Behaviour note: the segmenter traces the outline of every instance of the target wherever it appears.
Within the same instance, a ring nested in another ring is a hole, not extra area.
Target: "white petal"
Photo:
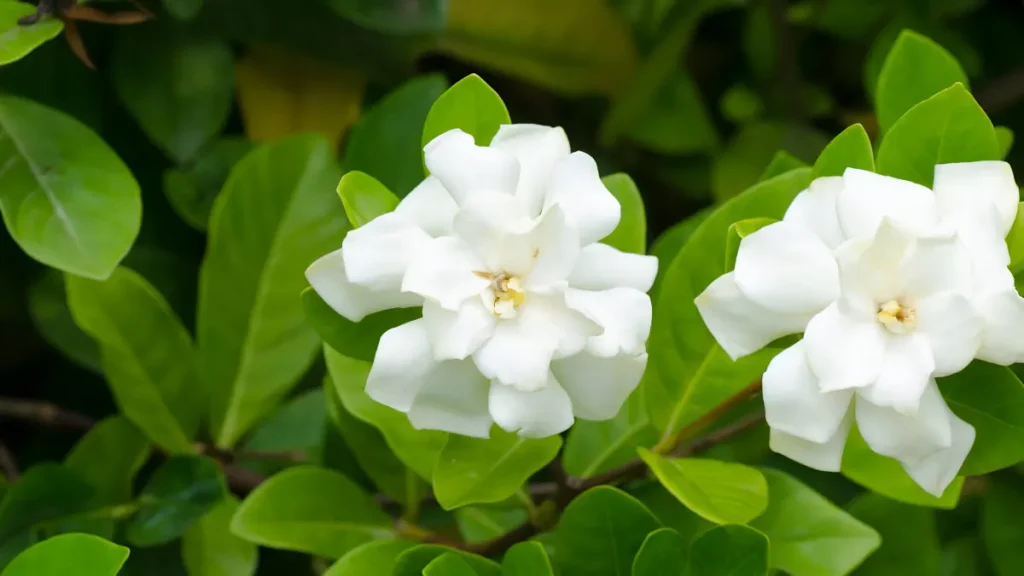
[[[430,241],[430,237],[422,230],[399,214],[387,213],[354,230],[348,232],[342,244],[342,248],[346,272],[350,281],[373,290],[388,291],[395,291],[400,289],[403,277],[410,264],[415,261],[423,247]]]
[[[949,448],[952,442],[949,415],[937,386],[933,379],[922,393],[916,415],[904,415],[891,408],[876,406],[858,393],[855,409],[857,423],[861,434],[872,450],[882,455],[894,458],[903,462],[916,462],[940,449]]]
[[[520,170],[519,163],[513,155],[505,151],[475,145],[473,137],[459,129],[453,129],[437,137],[424,147],[426,165],[432,175],[438,178],[457,203],[461,205],[474,194],[483,191],[499,192],[510,195],[514,194],[518,184]]]
[[[818,381],[807,365],[802,342],[798,342],[777,355],[770,363],[762,378],[766,421],[772,429],[815,443],[825,443],[835,435],[847,413],[853,393],[851,389],[832,392],[821,392]]]
[[[939,377],[951,375],[964,369],[976,355],[981,343],[983,322],[981,317],[966,298],[959,294],[945,293],[932,296],[918,302],[916,306],[917,320],[917,330],[929,343],[935,362],[934,376]]]
[[[493,334],[498,318],[485,307],[480,299],[471,298],[464,301],[457,311],[451,311],[430,300],[423,303],[423,317],[432,346],[435,358],[439,360],[455,359],[460,360],[465,359],[478,349]]]
[[[562,128],[528,124],[511,124],[500,126],[490,145],[493,148],[509,152],[518,159],[520,166],[520,175],[516,196],[524,200],[531,214],[535,215],[539,214],[543,206],[547,186],[551,178],[555,165],[570,154],[570,145]]]
[[[533,253],[535,248],[532,242],[532,234],[538,222],[527,215],[524,204],[515,197],[499,193],[483,191],[476,194],[464,203],[455,218],[453,227],[456,233],[477,255],[488,271],[523,274],[532,269],[534,261]]]
[[[1024,300],[1013,288],[995,292],[979,299],[974,303],[984,322],[982,343],[977,355],[979,359],[1002,365],[1024,362],[1024,336],[1021,328],[1024,324]]]
[[[873,318],[877,312],[879,304],[905,295],[907,279],[904,268],[915,246],[915,239],[887,218],[879,226],[875,234],[869,238],[859,238],[845,242],[836,252],[842,287],[844,306]]]
[[[912,479],[926,491],[935,496],[940,497],[957,474],[970,451],[975,439],[975,429],[949,411],[952,443],[949,448],[942,449],[915,462],[906,462],[902,463],[904,469]]]
[[[602,290],[617,287],[628,287],[644,292],[649,291],[656,277],[659,262],[656,257],[623,252],[605,244],[593,243],[583,248],[569,279],[570,286],[586,290]]]
[[[935,167],[933,188],[937,201],[939,213],[945,219],[956,221],[978,217],[978,211],[988,204],[995,205],[1000,217],[999,231],[1003,238],[1008,233],[1017,215],[1020,192],[1014,180],[1012,169],[1008,163],[1000,161],[981,161],[964,163],[942,164]]]
[[[488,408],[489,383],[476,369],[471,361],[447,361],[440,364],[422,387],[408,413],[410,423],[417,429],[439,430],[469,436],[484,438],[489,436],[492,421]]]
[[[810,315],[796,314],[782,314],[764,309],[747,298],[735,284],[734,273],[730,272],[716,279],[695,300],[696,306],[704,322],[715,339],[727,354],[734,360],[757,351],[778,338],[791,334],[802,332],[810,319]]]
[[[917,239],[907,261],[901,269],[906,276],[906,292],[920,298],[943,292],[954,292],[968,295],[972,289],[972,271],[970,255],[958,235],[952,234],[946,236],[935,236]]]
[[[846,239],[838,220],[836,205],[839,190],[843,188],[843,179],[839,177],[823,177],[813,181],[808,189],[799,193],[786,211],[783,221],[798,224],[810,230],[831,249],[836,249]]]
[[[852,168],[844,173],[844,185],[837,198],[837,211],[842,229],[847,238],[852,238],[872,236],[884,218],[888,217],[900,226],[906,228],[916,234],[927,234],[937,225],[937,210],[935,196],[928,188],[911,182]]]
[[[831,391],[868,386],[876,381],[881,370],[887,335],[880,323],[855,319],[843,313],[838,305],[834,304],[812,318],[807,326],[804,337],[805,353],[812,371],[819,379],[822,390]]]
[[[307,279],[312,287],[329,306],[341,315],[356,323],[369,314],[392,308],[409,307],[422,304],[423,299],[417,295],[393,291],[374,291],[351,283],[345,273],[343,251],[339,249],[321,257],[308,267],[305,273]]]
[[[531,322],[533,331],[546,337],[554,337],[556,342],[555,358],[563,358],[578,354],[586,348],[592,337],[601,335],[604,331],[602,327],[582,313],[570,307],[567,302],[567,295],[563,290],[548,294],[542,293],[529,294],[526,301],[520,308],[521,322]]]
[[[574,152],[557,164],[551,178],[545,203],[545,209],[555,204],[561,206],[569,222],[579,230],[582,243],[586,245],[600,240],[612,232],[618,225],[621,215],[621,207],[618,201],[604,185],[600,178],[596,164],[590,156],[582,152]]]
[[[401,285],[402,291],[415,293],[438,302],[442,307],[455,311],[459,310],[463,302],[469,298],[478,295],[488,287],[491,281],[474,273],[487,270],[469,247],[457,237],[446,236],[427,241],[418,258],[408,268]]]
[[[515,318],[499,320],[491,338],[474,353],[473,358],[480,372],[489,379],[498,381],[504,385],[512,386],[525,390],[537,390],[548,382],[551,360],[558,347],[558,336],[551,328],[551,323],[543,312],[533,312],[527,303],[521,306]]]
[[[907,335],[891,336],[887,339],[886,349],[878,379],[873,385],[860,391],[861,395],[875,406],[891,408],[903,414],[912,415],[917,411],[922,394],[930,381],[935,368],[935,361],[927,338],[915,333]]]
[[[838,472],[841,467],[842,457],[846,442],[853,420],[853,411],[849,409],[836,432],[827,442],[817,443],[774,429],[770,429],[769,446],[771,450],[808,467],[827,472]]]
[[[365,389],[367,393],[373,400],[405,413],[412,407],[415,397],[439,364],[433,357],[424,321],[419,319],[391,329],[383,334],[378,345],[375,356],[367,381]]]
[[[807,229],[793,223],[779,222],[765,227],[745,237],[740,244],[735,266],[735,281],[740,290],[758,305],[777,312],[799,314],[815,314],[839,297],[840,292],[838,268],[831,249]]]
[[[515,387],[496,382],[490,383],[489,408],[493,421],[506,431],[515,432],[526,438],[541,438],[555,435],[569,428],[574,422],[571,401],[565,391],[549,373],[549,379],[544,386],[534,391],[523,391]]]
[[[624,353],[630,355],[642,354],[645,350],[645,344],[650,332],[652,317],[652,306],[649,296],[637,290],[629,288],[614,288],[609,290],[599,291],[591,291],[572,289],[566,290],[566,301],[569,307],[578,311],[604,329],[603,333],[590,339],[587,348],[592,354],[601,357],[609,357]]]
[[[555,377],[565,390],[572,402],[573,413],[578,418],[589,420],[607,420],[615,416],[629,396],[637,387],[646,367],[647,355],[619,355],[608,358],[599,358],[584,352],[570,357],[554,361],[550,367]]]
[[[525,282],[526,287],[550,286],[555,283],[565,281],[574,269],[581,250],[579,232],[567,222],[564,213],[557,205],[546,212],[533,232],[523,239],[513,238],[509,242],[522,241],[529,243],[528,252],[533,258],[532,268],[528,273]],[[510,252],[516,255],[519,251],[513,248]],[[508,266],[515,266],[512,261]]]
[[[438,179],[433,176],[428,176],[399,202],[394,212],[402,215],[419,226],[429,235],[434,237],[451,234],[453,219],[458,209],[457,205],[454,200]]]
[[[989,204],[986,209],[979,209],[977,218],[964,219],[957,223],[957,231],[970,257],[974,282],[973,288],[976,294],[982,295],[993,291],[1012,287],[1015,281],[1007,268],[1010,263],[1010,253],[1004,235],[1000,229],[1000,217],[994,205]]]

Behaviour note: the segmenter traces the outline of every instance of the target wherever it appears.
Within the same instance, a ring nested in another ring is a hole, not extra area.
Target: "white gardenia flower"
[[[349,233],[340,249],[321,258],[306,271],[311,285],[335,311],[353,321],[389,307],[422,307],[423,317],[386,332],[380,341],[365,390],[374,400],[406,413],[414,426],[486,438],[493,423],[526,437],[544,437],[564,431],[578,418],[597,420],[612,418],[638,383],[646,365],[645,344],[652,324],[649,291],[657,270],[656,258],[625,253],[597,242],[614,230],[620,219],[620,205],[601,182],[594,159],[581,152],[571,153],[563,130],[533,125],[504,125],[487,148],[474,145],[473,137],[457,129],[440,135],[425,147],[425,159],[431,175],[402,201],[396,209]]]

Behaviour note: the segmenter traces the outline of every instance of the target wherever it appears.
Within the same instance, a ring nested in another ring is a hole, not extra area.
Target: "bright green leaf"
[[[229,137],[216,140],[204,148],[195,161],[186,167],[168,170],[163,179],[164,191],[171,205],[183,220],[195,229],[202,231],[206,231],[214,202],[228,177],[231,170],[253,147],[252,143],[246,139]]]
[[[238,500],[233,496],[229,496],[192,525],[184,535],[182,542],[182,556],[190,576],[253,576],[257,566],[257,547],[230,532],[229,527],[233,516],[239,506]]]
[[[192,450],[191,440],[197,428],[201,404],[197,395],[201,394],[194,347],[188,333],[162,296],[141,276],[126,268],[117,268],[108,280],[101,282],[73,276],[67,276],[68,303],[76,323],[100,343],[104,370],[107,380],[122,413],[155,443],[172,452],[188,452]]]
[[[555,560],[564,576],[630,576],[632,569],[633,558],[642,545],[647,534],[661,527],[659,522],[649,510],[635,498],[613,487],[601,486],[591,489],[574,499],[564,511],[556,531],[555,544],[558,553]]]
[[[210,221],[209,244],[201,271],[197,323],[197,337],[203,381],[210,393],[211,419],[218,445],[229,447],[281,400],[315,358],[318,338],[303,316],[300,292],[307,285],[302,271],[317,258],[338,248],[347,226],[340,203],[329,193],[341,176],[329,144],[319,136],[300,136],[261,146],[238,163],[214,205]]]
[[[346,477],[334,471],[308,466],[297,466],[278,474],[264,482],[245,499],[233,519],[231,529],[233,533],[251,542],[269,547],[304,552],[331,558],[339,558],[354,548],[371,540],[393,538],[392,521],[376,504],[373,499]]]
[[[368,542],[351,550],[340,559],[325,572],[322,576],[367,576],[372,574],[391,575],[400,554],[417,544],[404,540],[384,540]]]
[[[28,293],[29,309],[35,327],[46,341],[63,355],[78,365],[100,375],[102,370],[99,348],[96,342],[75,324],[68,307],[63,273],[53,269],[45,271],[30,288]]]
[[[454,510],[454,515],[461,535],[467,543],[479,543],[494,539],[522,525],[528,521],[528,514],[521,506],[509,507],[503,504],[467,506]]]
[[[993,477],[983,498],[980,527],[983,542],[998,576],[1011,576],[1024,573],[1024,527],[1020,520],[1024,510],[1024,492],[1017,481],[1010,481],[1004,478]]]
[[[393,211],[399,202],[398,198],[375,178],[365,173],[357,171],[350,171],[343,176],[338,185],[337,190],[349,220],[353,228],[357,228],[386,213]]]
[[[335,312],[311,287],[303,290],[301,294],[303,309],[307,320],[326,345],[338,352],[355,359],[372,362],[381,336],[390,329],[420,317],[421,309],[415,308],[401,308],[386,310],[369,315],[358,322],[353,322]]]
[[[502,124],[509,124],[511,121],[505,105],[498,94],[481,78],[475,74],[471,74],[453,85],[436,99],[429,111],[423,126],[421,143],[424,147],[436,137],[450,130],[458,128],[473,136],[477,145],[482,146],[488,145]]]
[[[2,576],[109,576],[116,575],[129,555],[129,549],[89,534],[65,534],[49,539],[30,548],[14,559],[2,572]]]
[[[646,216],[642,197],[633,180],[626,173],[618,173],[602,178],[602,182],[615,197],[621,205],[621,219],[615,230],[600,242],[609,245],[625,252],[644,254],[646,250],[647,233],[646,226]]]
[[[769,566],[769,540],[763,533],[748,527],[737,525],[726,525],[713,528],[699,535],[691,544],[689,559],[689,573],[695,576],[766,576]]]
[[[879,76],[875,96],[877,114],[880,128],[884,133],[892,128],[899,118],[917,104],[957,83],[967,86],[967,76],[957,60],[943,47],[926,37],[909,30],[904,30],[893,45],[886,58]]]
[[[661,284],[670,265],[694,232],[707,217],[714,211],[712,207],[708,207],[696,212],[659,235],[650,249],[650,254],[657,257],[659,261],[658,271],[654,286],[650,292],[652,301],[657,302],[657,296]]]
[[[505,554],[502,561],[502,576],[554,576],[554,571],[543,545],[537,541],[519,542],[511,547]]]
[[[1009,153],[1014,143],[1014,132],[1010,129],[1004,126],[995,126],[995,130],[1000,152],[999,159],[1005,160]]]
[[[224,477],[217,462],[205,456],[172,456],[154,472],[138,497],[139,511],[127,527],[126,536],[129,542],[136,546],[143,547],[163,544],[182,536],[193,523],[226,498],[226,487]]]
[[[26,56],[36,48],[60,34],[64,27],[63,23],[60,19],[52,17],[44,18],[33,24],[29,25],[19,24],[19,20],[36,12],[36,7],[25,3],[8,1],[0,3],[0,65],[10,64]]]
[[[136,237],[141,223],[141,203],[139,186],[124,163],[92,130],[65,114],[23,99],[5,96],[0,98],[0,161],[6,168],[0,175],[0,211],[8,231],[21,248],[31,257],[45,264],[65,271],[95,279],[107,278],[128,251]]]
[[[877,530],[882,538],[882,546],[859,566],[855,574],[862,576],[903,576],[907,574],[939,574],[941,560],[939,538],[936,529],[935,513],[930,509],[898,503],[873,493],[864,493],[846,507],[852,515]]]
[[[706,519],[721,524],[745,524],[764,512],[768,504],[767,484],[763,475],[756,469],[735,463],[695,458],[668,459],[641,447],[638,452],[664,486],[690,509]]]
[[[423,576],[476,576],[476,572],[462,559],[456,554],[450,553],[446,553],[431,561],[422,571]]]
[[[632,566],[632,576],[681,576],[686,568],[686,545],[680,534],[671,528],[661,528],[648,534],[634,558]],[[703,572],[694,572],[694,574],[703,574]]]
[[[778,150],[757,181],[760,182],[768,180],[791,170],[806,167],[808,164],[784,150]]]
[[[1009,268],[1014,275],[1024,270],[1024,201],[1018,205],[1017,216],[1011,229],[1007,237],[1007,241],[1010,258]]]
[[[651,426],[647,414],[641,387],[633,392],[613,419],[601,421],[578,420],[569,432],[562,455],[562,464],[568,474],[585,478],[604,472],[635,458],[637,446],[654,445],[658,439],[657,431]]]
[[[747,236],[761,229],[762,228],[778,221],[774,218],[757,217],[738,221],[728,227],[725,251],[725,271],[733,271],[736,259],[742,240]]]
[[[472,554],[452,549],[444,546],[425,544],[408,549],[400,555],[391,576],[421,576],[425,567],[436,558],[445,554],[456,554],[464,561],[476,572],[477,576],[501,576],[501,569],[498,564],[486,558]]]
[[[812,180],[822,177],[842,176],[847,168],[855,168],[874,172],[874,152],[870,138],[861,124],[854,124],[844,130],[829,143],[818,157],[812,169],[811,176]]]

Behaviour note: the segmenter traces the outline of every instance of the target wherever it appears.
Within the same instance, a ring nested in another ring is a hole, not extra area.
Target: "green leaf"
[[[347,478],[337,472],[309,466],[297,466],[278,474],[258,486],[243,502],[233,519],[231,529],[233,533],[251,542],[268,547],[309,553],[330,558],[339,558],[354,548],[371,540],[393,538],[392,521],[376,504],[373,499]]]
[[[473,569],[478,576],[501,576],[501,569],[498,564],[486,558],[439,545],[424,544],[416,546],[407,550],[400,555],[391,576],[420,576],[425,568],[436,558],[445,554],[452,554],[457,555]]]
[[[426,0],[413,4],[409,4],[400,0],[327,0],[328,5],[340,14],[366,28],[396,34],[432,33],[442,31],[445,26],[445,14],[446,2],[442,0]]]
[[[327,404],[323,390],[314,389],[300,394],[279,406],[275,412],[255,429],[244,444],[245,450],[257,452],[290,452],[298,455],[303,454],[302,462],[316,461],[320,455],[327,423]],[[285,467],[286,463],[270,461],[266,459],[257,460],[238,457],[238,463],[248,468],[268,475],[276,472]]]
[[[601,241],[607,244],[625,252],[644,254],[646,250],[647,233],[646,226],[646,216],[642,197],[633,180],[626,173],[618,173],[602,178],[602,182],[615,197],[621,205],[621,219],[615,230]]]
[[[882,174],[912,181],[930,187],[934,177],[934,168],[937,164],[1000,159],[1000,148],[992,124],[978,104],[960,83],[938,93],[908,110],[892,127],[881,142],[876,161],[877,171]]]
[[[399,308],[387,310],[368,315],[359,322],[353,322],[342,316],[330,307],[310,286],[302,291],[301,296],[304,313],[307,320],[326,345],[340,353],[355,359],[372,362],[381,336],[392,328],[419,318],[422,310],[418,308]]]
[[[892,128],[899,118],[917,104],[957,83],[967,86],[967,76],[957,60],[941,46],[928,38],[909,30],[904,30],[893,45],[886,58],[878,79],[875,100],[880,129],[885,132]]]
[[[1012,465],[1024,460],[1024,412],[1018,408],[1024,404],[1024,386],[1009,368],[974,360],[965,370],[953,375],[938,379],[940,389],[947,403],[954,413],[975,428],[976,436],[974,444],[960,471],[963,476],[986,474]],[[984,392],[979,394],[978,383],[984,383]]]
[[[184,21],[189,21],[195,18],[201,10],[203,5],[204,0],[163,0],[163,4],[166,11],[176,19]]]
[[[232,106],[234,90],[234,61],[231,48],[225,41],[191,36],[185,33],[183,28],[156,23],[127,27],[121,30],[114,51],[112,65],[112,80],[118,96],[149,138],[179,164],[194,159],[206,143],[219,133],[227,120]]]
[[[690,545],[689,566],[689,573],[695,576],[766,576],[769,566],[769,540],[763,533],[748,527],[737,525],[727,525],[713,528],[699,535]]]
[[[1015,275],[1024,270],[1024,201],[1018,205],[1018,210],[1016,218],[1012,227],[1007,237],[1007,241],[1010,258],[1009,270]]]
[[[1011,481],[997,476],[992,478],[983,498],[980,525],[982,540],[998,576],[1009,576],[1022,573],[1024,569],[1024,525],[1019,521],[1024,510],[1024,492],[1016,481]]]
[[[338,185],[337,190],[349,221],[353,228],[357,228],[386,213],[393,211],[399,202],[398,198],[375,178],[365,173],[357,171],[350,171],[343,176]]]
[[[991,576],[992,572],[989,566],[988,557],[982,547],[980,538],[972,536],[958,538],[953,541],[943,542],[942,549],[942,567],[944,576]]]
[[[440,453],[433,474],[432,482],[435,495],[442,508],[449,510],[469,504],[499,502],[515,494],[531,476],[549,463],[557,454],[562,444],[561,437],[556,435],[540,439],[527,439],[493,426],[489,438],[485,439],[451,434]]]
[[[650,357],[643,381],[644,393],[652,422],[667,435],[677,432],[761,376],[776,351],[768,349],[734,362],[720,348],[705,326],[693,302],[695,297],[716,278],[724,273],[724,257],[728,229],[735,221],[758,217],[781,218],[793,198],[809,184],[810,168],[788,172],[757,185],[724,204],[704,220],[668,266],[655,303],[654,321],[648,347]]]
[[[29,309],[34,324],[41,336],[64,356],[83,368],[98,374],[102,373],[99,348],[96,342],[75,324],[68,307],[63,273],[52,269],[44,272],[30,288],[28,293]]]
[[[197,230],[206,231],[214,202],[228,177],[231,170],[254,146],[251,142],[243,138],[228,137],[216,140],[204,148],[198,158],[187,167],[168,170],[163,177],[164,192],[173,208],[184,221]]]
[[[450,130],[458,128],[473,136],[477,145],[482,146],[488,145],[502,124],[509,124],[511,121],[505,105],[498,94],[481,78],[476,73],[467,76],[449,88],[437,98],[431,107],[424,122],[421,140],[421,149],[436,137]]]
[[[18,2],[0,2],[0,65],[6,65],[17,61],[26,56],[42,44],[56,37],[64,29],[64,24],[60,19],[53,17],[43,18],[31,25],[22,25],[18,21],[27,16],[34,14],[37,10],[34,6]]]
[[[315,259],[339,247],[347,226],[340,203],[324,190],[332,189],[341,176],[329,144],[319,136],[298,136],[258,147],[237,165],[216,202],[211,217],[209,244],[201,271],[197,323],[197,338],[204,385],[209,388],[212,426],[219,446],[230,447],[288,392],[315,357],[318,338],[303,316],[299,293],[307,285],[302,273]]]
[[[854,124],[845,129],[830,142],[818,157],[812,169],[811,176],[812,180],[822,177],[842,176],[847,168],[855,168],[874,172],[874,152],[870,138],[861,124]]]
[[[406,415],[372,400],[364,391],[366,381],[370,368],[370,363],[346,357],[325,346],[324,353],[329,373],[340,398],[346,409],[356,417],[380,430],[388,445],[398,458],[423,478],[429,481],[432,477],[435,463],[448,437],[446,433],[428,430],[417,430],[410,424]]]
[[[229,496],[192,525],[184,535],[182,542],[182,553],[184,562],[190,576],[251,576],[256,572],[258,547],[232,534],[229,529],[231,520],[240,503],[234,496]]]
[[[768,505],[767,483],[763,475],[756,469],[735,463],[695,458],[668,459],[641,447],[638,452],[664,486],[686,506],[704,518],[720,524],[745,524],[763,513]]]
[[[733,271],[737,254],[742,240],[747,236],[761,229],[762,228],[778,221],[777,219],[760,217],[758,218],[753,218],[737,221],[728,227],[725,251],[725,271]]]
[[[564,576],[627,576],[631,574],[633,558],[640,549],[648,533],[661,527],[659,522],[649,510],[635,498],[609,485],[590,489],[574,499],[564,511],[556,531],[555,544],[558,554],[555,559]]]
[[[205,456],[172,456],[154,472],[138,497],[139,511],[127,527],[126,536],[131,544],[142,547],[164,544],[182,536],[193,523],[226,498],[227,491],[223,475],[217,462]]]
[[[1009,153],[1014,142],[1014,132],[1010,129],[1004,126],[995,126],[995,130],[1000,152],[999,159],[1005,160]]]
[[[16,97],[4,96],[0,98],[0,164],[6,167],[0,175],[0,211],[8,231],[20,247],[31,257],[47,265],[75,274],[97,279],[107,278],[128,251],[136,237],[141,223],[140,189],[128,168],[103,140],[85,125],[58,111]]]
[[[717,149],[720,144],[718,135],[696,83],[688,74],[677,72],[670,76],[660,88],[650,106],[629,128],[627,134],[629,139],[649,149],[662,154],[675,155],[694,154]],[[686,130],[680,130],[679,126],[686,126]]]
[[[505,554],[502,561],[502,576],[554,576],[554,570],[543,545],[539,542],[533,541],[519,543],[511,547]]]
[[[451,553],[446,553],[431,561],[422,571],[423,576],[476,576],[476,572],[463,560],[458,555]]]
[[[658,271],[654,285],[650,292],[652,301],[657,302],[657,295],[666,273],[672,262],[692,235],[700,225],[713,211],[713,207],[707,207],[695,213],[660,234],[651,247],[650,254],[656,256],[659,260]]]
[[[13,560],[2,572],[2,576],[64,576],[73,574],[77,576],[115,576],[129,556],[129,549],[89,534],[65,534],[49,539],[30,548]]]
[[[794,169],[806,167],[808,164],[784,150],[778,150],[757,181],[760,182],[765,181]]]
[[[371,175],[399,197],[403,197],[423,180],[421,136],[428,113],[432,105],[448,88],[447,80],[438,73],[418,77],[408,81],[379,100],[351,129],[345,150],[344,167],[346,171],[358,170]]]
[[[686,568],[686,545],[680,534],[671,528],[661,528],[648,534],[639,550],[635,555],[632,566],[632,576],[681,576]],[[695,575],[704,573],[694,571]]]
[[[498,537],[522,525],[528,521],[528,514],[521,506],[507,507],[501,504],[486,506],[465,506],[454,511],[455,519],[464,541],[468,543],[481,543]]]
[[[770,566],[795,576],[842,576],[848,574],[879,546],[881,539],[876,531],[839,508],[797,480],[779,471],[763,469],[769,488],[769,505],[765,513],[751,523],[752,527],[764,533],[771,543]]]
[[[604,472],[635,458],[637,447],[653,445],[658,441],[658,432],[651,427],[645,408],[642,390],[639,388],[633,392],[613,419],[602,421],[578,420],[569,431],[562,457],[562,464],[568,474],[585,478]]]
[[[859,566],[855,574],[866,576],[902,576],[906,574],[940,574],[941,553],[934,512],[928,509],[899,503],[871,493],[864,493],[846,507],[852,515],[877,530],[882,538],[882,546]]]
[[[762,121],[744,125],[713,160],[711,170],[711,187],[714,200],[725,202],[746,189],[758,183],[781,148],[799,160],[808,162],[817,157],[829,141],[824,134],[811,127],[800,124]]]
[[[322,576],[367,576],[372,574],[391,575],[400,554],[417,544],[404,540],[384,540],[369,542],[351,550],[328,569]]]
[[[190,336],[161,295],[141,276],[126,268],[118,268],[108,280],[101,282],[73,276],[67,276],[68,303],[76,323],[100,343],[104,372],[121,412],[158,445],[171,452],[191,452],[191,440],[197,428],[201,405],[197,395],[200,391],[194,348]]]

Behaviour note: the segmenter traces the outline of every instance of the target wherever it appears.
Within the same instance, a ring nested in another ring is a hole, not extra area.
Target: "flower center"
[[[484,272],[474,271],[477,276],[491,280],[490,288],[481,295],[485,304],[498,318],[509,319],[515,317],[519,306],[526,300],[526,295],[519,277],[505,273],[495,274]]]
[[[905,306],[895,300],[890,300],[879,307],[876,317],[891,333],[903,335],[912,332],[916,325],[916,311],[913,307]]]

